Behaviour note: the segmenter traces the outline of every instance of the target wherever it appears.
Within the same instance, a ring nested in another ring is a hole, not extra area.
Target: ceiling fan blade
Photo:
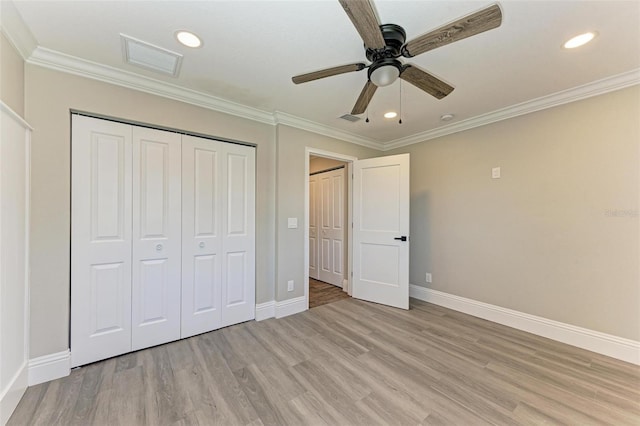
[[[441,80],[417,67],[412,65],[406,65],[403,71],[400,75],[400,78],[412,84],[422,90],[439,99],[444,98],[454,90],[453,87]]]
[[[293,83],[298,84],[332,76],[344,73],[359,71],[367,67],[364,63],[354,63],[356,64],[344,65],[330,68],[322,70],[304,74],[292,77]]]
[[[498,27],[502,24],[502,13],[498,4],[495,4],[472,14],[466,16],[452,23],[443,26],[437,29],[416,38],[406,43],[403,49],[403,56],[408,57],[412,57],[428,51]]]
[[[363,40],[366,47],[374,49],[384,48],[386,44],[379,27],[380,25],[370,0],[339,0],[340,3]]]
[[[369,81],[367,81],[356,102],[351,112],[352,115],[358,115],[363,113],[367,110],[368,105],[377,89],[377,86]]]

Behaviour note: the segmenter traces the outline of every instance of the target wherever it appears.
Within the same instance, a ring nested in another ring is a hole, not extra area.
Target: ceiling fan
[[[402,57],[409,58],[465,38],[499,27],[502,20],[502,11],[497,3],[427,33],[407,42],[405,30],[397,24],[380,24],[370,0],[338,0],[352,22],[364,42],[366,58],[372,63],[368,64],[362,62],[334,67],[295,76],[291,80],[296,84],[303,83],[340,74],[358,71],[368,68],[368,79],[350,114],[356,115],[364,113],[377,88],[392,84],[399,77],[440,100],[445,97],[455,89],[448,84],[414,65],[402,63],[398,58]]]

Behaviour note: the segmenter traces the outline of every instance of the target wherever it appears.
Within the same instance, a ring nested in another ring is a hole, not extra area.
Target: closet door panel
[[[317,187],[318,185],[316,176],[310,176],[309,179],[309,277],[311,278],[318,279],[318,249],[317,202]]]
[[[319,237],[320,250],[319,251],[319,268],[318,273],[319,279],[330,284],[332,277],[331,272],[333,268],[332,243],[330,232],[332,227],[333,211],[333,202],[334,198],[333,193],[333,188],[331,177],[331,172],[327,172],[318,175],[319,185],[319,201],[318,205],[319,209],[318,213],[320,222]]]
[[[224,203],[222,237],[223,254],[225,267],[222,272],[222,325],[224,326],[249,320],[255,318],[255,148],[231,144],[224,144],[223,178],[222,185],[224,192],[222,199]]]
[[[181,241],[181,136],[175,133],[145,128],[133,127],[133,252],[132,275],[132,349],[135,350],[174,340],[180,338]]]
[[[344,204],[345,192],[345,169],[341,168],[316,175],[319,182],[318,213],[320,223],[318,232],[320,243],[318,269],[319,280],[338,286],[342,288],[344,276],[344,244],[346,233],[344,223],[345,208]]]
[[[131,126],[75,115],[72,118],[72,163],[71,182],[72,186],[71,269],[71,363],[74,367],[131,351],[131,272],[132,214],[131,210],[132,164],[132,153]]]
[[[221,159],[223,155],[220,151],[222,144],[218,142],[190,136],[183,136],[182,144],[183,154],[183,167],[182,182],[183,186],[182,285],[182,317],[181,334],[183,338],[216,329],[221,327],[221,284],[222,280],[221,253],[221,187]]]

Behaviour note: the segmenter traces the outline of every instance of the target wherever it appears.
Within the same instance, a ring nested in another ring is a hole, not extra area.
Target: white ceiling
[[[351,110],[366,80],[366,70],[296,85],[291,82],[291,76],[333,66],[365,61],[362,41],[337,0],[304,1],[18,1],[14,4],[40,47],[166,82],[269,113],[280,112],[382,144],[405,139],[448,125],[470,121],[479,116],[614,76],[640,69],[640,1],[499,1],[504,16],[501,27],[404,61],[416,64],[456,87],[450,96],[437,100],[407,83],[402,84],[402,124],[381,117],[384,112],[399,109],[399,83],[377,90],[369,108],[370,123],[351,123],[337,118]],[[405,28],[408,40],[493,3],[485,1],[421,1],[379,0],[374,2],[381,23],[397,23]],[[181,72],[176,79],[123,63],[120,34],[125,34],[184,55]],[[590,44],[575,50],[561,49],[562,43],[572,36],[588,30],[596,30],[600,35]],[[192,30],[204,40],[204,46],[197,49],[184,48],[174,39],[174,32],[180,29]],[[439,117],[446,113],[456,114],[453,122],[443,123]]]

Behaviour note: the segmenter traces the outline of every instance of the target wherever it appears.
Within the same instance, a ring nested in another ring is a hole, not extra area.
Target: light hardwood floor
[[[29,388],[8,425],[188,425],[193,424],[256,425],[446,424],[457,425],[503,424],[640,425],[640,371],[639,367],[413,299],[409,311],[397,310],[349,298],[279,320],[254,321],[74,369],[69,377]]]
[[[345,299],[351,297],[339,287],[311,278],[309,278],[309,308],[312,308]]]

